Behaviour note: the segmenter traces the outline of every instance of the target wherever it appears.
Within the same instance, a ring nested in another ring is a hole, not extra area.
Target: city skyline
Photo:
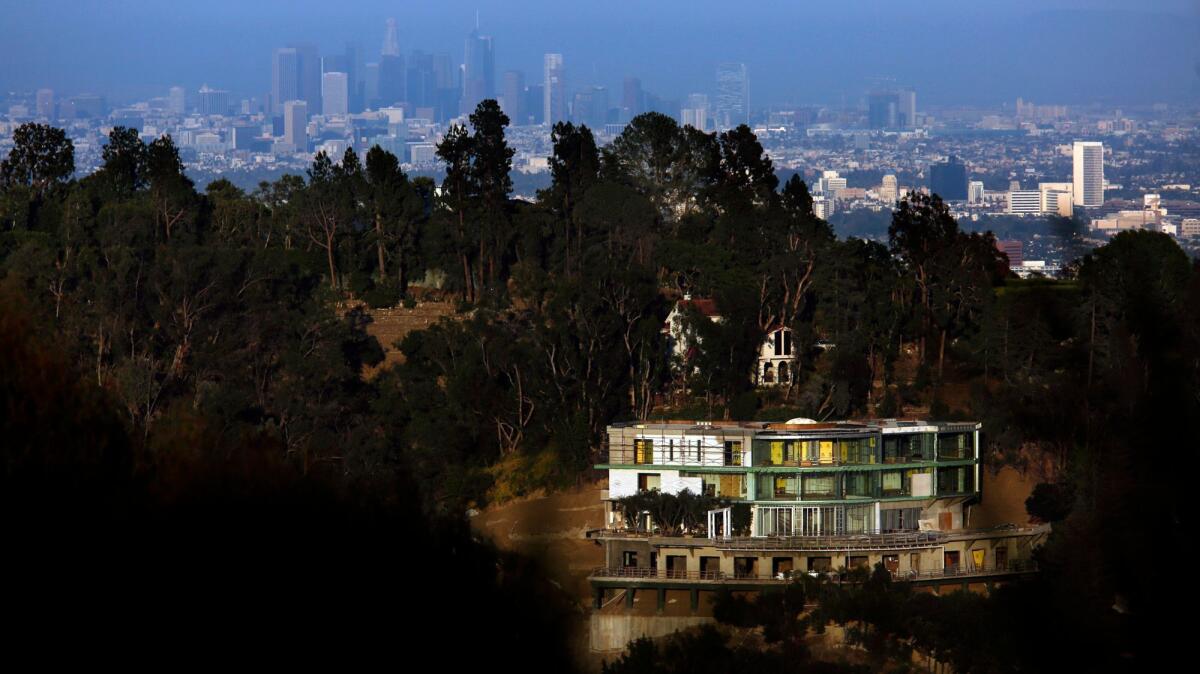
[[[512,10],[485,1],[477,7],[452,7],[436,14],[422,2],[403,8],[380,2],[358,3],[363,10],[349,14],[300,2],[306,12],[288,12],[272,1],[218,17],[184,4],[170,21],[144,12],[137,24],[143,28],[114,42],[113,31],[121,30],[87,2],[71,13],[55,2],[12,8],[10,14],[30,28],[0,44],[0,86],[10,90],[48,87],[64,92],[106,94],[115,102],[144,96],[176,84],[195,91],[202,83],[246,97],[267,91],[271,72],[259,66],[284,44],[313,44],[322,55],[340,51],[348,41],[361,46],[366,61],[377,61],[387,35],[401,55],[415,50],[451,53],[454,63],[465,64],[463,46],[479,15],[479,34],[495,40],[494,74],[516,69],[529,76],[540,71],[543,53],[562,53],[578,88],[599,85],[618,92],[625,77],[638,77],[648,89],[677,100],[698,91],[711,92],[712,73],[723,62],[742,62],[753,75],[754,105],[853,102],[888,80],[920,90],[924,102],[976,104],[1024,97],[1055,103],[1134,100],[1195,101],[1200,89],[1194,66],[1200,58],[1198,14],[1186,3],[1168,1],[1139,5],[1112,1],[1085,12],[1086,2],[984,4],[965,13],[945,13],[946,3],[929,3],[911,16],[880,16],[871,2],[842,10],[772,8],[779,21],[764,22],[753,16],[722,28],[723,41],[706,39],[720,23],[709,11],[683,12],[671,3],[641,10],[638,30],[630,30],[600,8],[585,3],[568,19],[548,16],[543,2],[525,3]],[[916,28],[938,34],[937,47],[905,45],[900,36]],[[151,41],[159,58],[128,60],[128,51],[145,48]],[[1074,76],[1063,78],[1043,68],[1048,61],[1074,68]],[[131,0],[119,4],[130,11],[146,10],[153,3]],[[1014,37],[1000,31],[1024,23],[1028,28]],[[1100,80],[1120,81],[1120,87],[1098,87]],[[386,20],[395,19],[395,34],[387,33]],[[1142,30],[1128,33],[1129,21],[1135,20]],[[1081,67],[1085,47],[1090,67]]]

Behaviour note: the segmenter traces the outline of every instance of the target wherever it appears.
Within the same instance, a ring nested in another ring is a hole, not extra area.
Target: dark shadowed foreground
[[[418,505],[417,487],[400,477],[390,482],[352,482],[324,474],[304,476],[272,440],[250,437],[209,450],[204,423],[180,421],[145,447],[131,437],[110,398],[84,380],[32,328],[19,299],[5,289],[0,304],[0,502],[4,553],[3,604],[10,658],[22,650],[50,663],[76,659],[172,667],[191,663],[305,662],[328,657],[344,663],[378,656],[401,664],[423,656],[474,667],[519,653],[532,670],[568,670],[565,603],[529,561],[473,540],[465,522],[426,518]],[[225,454],[221,462],[204,455],[210,450]]]

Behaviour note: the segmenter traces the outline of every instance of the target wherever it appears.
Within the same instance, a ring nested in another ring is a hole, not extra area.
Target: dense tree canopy
[[[1036,605],[1037,626],[1070,625],[1062,640],[1102,664],[1127,654],[1164,653],[1176,634],[1153,621],[1172,607],[1159,589],[1177,580],[1162,565],[1146,569],[1144,551],[1185,545],[1190,473],[1150,460],[1170,451],[1190,456],[1178,429],[1200,411],[1200,273],[1167,235],[1125,232],[1081,259],[1076,277],[1063,281],[1010,279],[990,234],[963,233],[937,196],[908,195],[893,215],[888,244],[839,238],[813,212],[807,185],[795,175],[780,187],[772,162],[747,126],[709,135],[652,112],[636,117],[610,145],[600,149],[588,128],[561,123],[552,129],[551,186],[532,202],[513,199],[506,115],[487,100],[437,145],[447,172],[441,183],[406,176],[396,157],[378,147],[333,158],[319,153],[304,176],[285,176],[248,194],[221,180],[198,193],[170,136],[145,141],[132,129],[112,129],[99,171],[75,181],[71,143],[60,130],[26,124],[0,169],[0,340],[5,378],[36,364],[44,380],[5,379],[6,410],[5,487],[41,471],[131,512],[148,504],[205,507],[228,469],[248,472],[230,494],[263,479],[287,494],[316,488],[326,504],[355,509],[344,495],[370,483],[367,507],[388,513],[400,485],[418,485],[419,502],[403,504],[403,517],[456,516],[472,505],[577,481],[596,460],[606,424],[628,419],[899,416],[908,410],[980,418],[989,462],[1046,461],[1057,474],[1030,499],[1029,511],[1058,524],[1042,555],[1046,585],[966,608],[988,612],[988,626],[1001,630],[1017,605]],[[382,346],[367,331],[373,310],[431,295],[457,301],[457,314]],[[851,597],[839,617],[887,627],[862,637],[891,655],[945,638],[888,622],[893,591],[869,585],[888,601]],[[787,329],[793,347],[788,384],[769,391],[755,386],[757,355],[766,334]],[[722,321],[684,311],[690,342],[673,361],[667,315],[687,295],[712,299]],[[987,644],[943,657],[961,669],[985,671],[1030,662]],[[731,663],[727,643],[701,635],[715,663]],[[652,646],[639,645],[611,671],[631,671]],[[900,596],[905,612],[957,609]],[[403,358],[367,377],[392,345]],[[55,464],[87,466],[87,477],[54,473]],[[456,547],[433,526],[421,534]],[[495,570],[494,555],[471,558]],[[785,642],[790,625],[772,624]]]

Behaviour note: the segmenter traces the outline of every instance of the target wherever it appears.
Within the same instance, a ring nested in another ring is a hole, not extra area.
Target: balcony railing
[[[614,580],[625,579],[645,581],[689,581],[713,583],[747,581],[767,583],[786,583],[806,576],[815,577],[822,575],[834,582],[844,582],[851,578],[849,573],[792,570],[771,575],[735,572],[731,574],[722,571],[670,570],[646,567],[600,567],[592,570],[590,577],[597,580]],[[899,582],[916,582],[947,579],[964,579],[1033,573],[1039,571],[1036,562],[1029,560],[1015,560],[1006,564],[981,567],[960,566],[924,571],[891,572],[893,580]]]

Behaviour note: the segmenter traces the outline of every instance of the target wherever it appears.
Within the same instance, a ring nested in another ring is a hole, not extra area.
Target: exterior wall
[[[707,422],[616,425],[609,428],[609,460],[598,467],[609,470],[609,498],[616,499],[636,494],[641,474],[657,475],[657,488],[672,495],[686,489],[703,494],[706,483],[720,495],[752,503],[752,535],[820,535],[891,530],[957,530],[965,527],[963,503],[979,495],[978,423],[937,423],[884,421],[876,423],[811,424],[713,425]],[[770,512],[779,524],[763,528],[763,507],[791,509],[791,519],[782,510]],[[919,523],[910,512],[885,520],[880,512],[895,509],[920,509]],[[740,443],[740,455],[725,450],[728,442]],[[613,516],[608,523],[618,529],[624,522]],[[876,510],[865,514],[862,509],[872,505]]]

